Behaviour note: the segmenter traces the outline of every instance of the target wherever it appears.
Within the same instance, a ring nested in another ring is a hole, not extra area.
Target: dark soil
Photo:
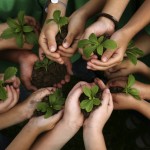
[[[35,69],[35,67],[33,68],[32,77],[31,83],[38,88],[48,87],[52,86],[57,83],[58,83],[65,78],[65,76],[67,73],[66,67],[65,65],[61,65],[57,63],[53,62],[53,63],[49,65],[47,70],[47,72],[45,68],[43,68]]]
[[[123,93],[124,88],[122,87],[111,87],[109,88],[111,93]]]
[[[45,68],[41,68],[36,70],[34,66],[32,74],[32,79],[31,83],[38,88],[48,87],[53,86],[53,85],[58,83],[65,78],[65,76],[67,73],[66,67],[65,65],[61,65],[55,62],[51,64],[48,67],[47,71],[46,72]],[[63,41],[65,38],[68,32],[68,26],[66,25],[61,28],[61,35],[59,32],[56,37],[56,42],[58,46],[61,45],[62,45]]]

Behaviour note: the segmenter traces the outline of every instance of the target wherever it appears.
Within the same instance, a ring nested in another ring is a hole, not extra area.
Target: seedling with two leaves
[[[5,87],[5,81],[16,75],[17,71],[17,68],[13,67],[9,67],[5,70],[4,75],[4,76],[3,80],[0,80],[0,100],[5,101],[7,98],[7,92],[4,87]]]
[[[61,34],[61,28],[66,25],[68,24],[68,17],[64,17],[66,16],[62,17],[61,15],[61,11],[59,10],[55,10],[53,14],[53,19],[47,19],[46,23],[48,23],[52,21],[54,21],[58,26],[59,31]]]
[[[88,39],[84,39],[79,41],[78,44],[78,48],[82,48],[83,49],[83,53],[87,59],[88,58],[92,55],[92,53],[98,54],[98,56],[101,56],[106,49],[113,50],[117,48],[117,46],[116,42],[103,36],[101,36],[97,38],[95,34],[93,32],[89,37]]]
[[[16,43],[19,48],[22,48],[24,43],[33,44],[37,44],[38,38],[34,31],[34,28],[31,26],[26,24],[25,19],[24,20],[25,13],[24,11],[20,11],[18,14],[17,19],[8,18],[7,21],[8,26],[10,27],[3,31],[3,32],[0,37],[0,38],[5,39],[14,38],[16,39]]]
[[[51,116],[58,111],[62,109],[65,102],[65,98],[63,98],[63,95],[60,89],[57,89],[53,94],[51,94],[48,96],[48,100],[44,102],[39,102],[37,105],[36,109],[39,113],[40,112],[44,113],[44,118],[47,118]]]
[[[85,86],[83,88],[83,92],[87,98],[81,101],[80,105],[81,109],[83,109],[87,112],[91,112],[93,110],[94,106],[99,106],[101,103],[101,101],[98,97],[97,99],[97,95],[99,91],[99,87],[96,85],[92,86],[94,87],[89,88]]]
[[[43,57],[45,58],[41,61],[39,61],[35,62],[35,69],[45,68],[46,72],[48,70],[48,66],[54,62],[52,61],[46,57]]]

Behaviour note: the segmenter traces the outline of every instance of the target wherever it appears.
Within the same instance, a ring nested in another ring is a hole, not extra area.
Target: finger
[[[17,76],[16,79],[14,83],[13,84],[14,89],[15,88],[19,88],[20,84],[20,80]]]
[[[102,106],[107,106],[109,104],[110,98],[110,90],[109,89],[105,89],[102,94]]]
[[[110,95],[109,100],[108,106],[112,111],[113,109],[113,103],[112,94],[110,92],[109,97]]]
[[[121,70],[113,73],[110,73],[109,76],[107,72],[107,74],[109,79],[111,79],[121,77],[123,77],[129,75],[123,72],[125,71]]]
[[[64,56],[63,60],[64,58],[64,63],[66,66],[67,72],[69,75],[73,75],[72,67],[72,63],[71,63],[70,59],[67,58],[66,60]]]
[[[107,87],[106,86],[103,81],[98,78],[95,78],[94,81],[97,85],[98,83],[98,86],[101,87],[99,88],[103,90]]]
[[[29,79],[25,79],[27,80],[23,81],[23,83],[28,90],[32,91],[36,91],[38,89],[33,85],[32,85],[30,80]]]
[[[39,57],[41,61],[43,60],[45,56],[44,53],[44,52],[40,46],[39,51]]]
[[[67,84],[70,80],[70,75],[66,75],[65,78],[65,82],[67,82]]]
[[[63,57],[70,57],[74,54],[67,53],[59,50],[58,53]]]
[[[122,65],[122,63],[119,64],[107,70],[110,72],[110,73],[118,71],[124,68]]]
[[[63,42],[63,44],[62,44],[64,48],[69,48],[71,45],[75,37],[75,33],[74,35],[73,33],[69,31]]]
[[[115,86],[120,87],[125,87],[126,86],[126,82],[125,81],[121,81],[119,80],[117,81],[112,81],[107,84],[109,88],[110,87],[117,87]]]

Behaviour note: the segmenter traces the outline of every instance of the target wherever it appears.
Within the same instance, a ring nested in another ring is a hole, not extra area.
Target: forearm
[[[22,108],[21,110],[20,105],[18,105],[16,106],[8,111],[8,112],[1,114],[0,115],[0,120],[1,124],[0,125],[0,129],[3,129],[16,124],[21,122],[25,120],[26,118],[25,113],[24,115]]]
[[[129,0],[118,0],[120,1],[116,0],[107,0],[107,1],[102,11],[102,13],[106,13],[111,15],[118,21],[119,21],[126,7],[129,2]]]
[[[39,138],[37,142],[33,145],[32,150],[42,150],[40,149],[49,150],[49,149],[56,150],[60,150],[74,135],[79,129],[74,129],[73,127],[66,123],[62,121],[60,121],[55,127],[53,130],[48,132],[40,138]]]
[[[142,30],[150,21],[149,13],[150,7],[150,2],[149,0],[145,0],[143,4],[142,5],[132,17],[129,21],[122,29],[123,30],[127,33],[131,33],[129,35],[131,40],[140,30]]]
[[[21,131],[15,138],[7,148],[6,150],[29,150],[31,146],[39,134],[38,130],[36,130],[36,127],[33,127],[32,124],[30,126],[30,121]]]
[[[145,101],[146,100],[141,100],[141,103],[137,106],[136,110],[143,115],[149,119],[150,119],[150,103]]]
[[[102,131],[97,130],[93,131],[87,130],[85,128],[83,133],[84,139],[85,149],[88,150],[94,150],[92,149],[97,150],[106,150],[106,147]]]

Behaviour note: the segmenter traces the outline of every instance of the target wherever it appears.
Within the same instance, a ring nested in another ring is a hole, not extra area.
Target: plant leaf
[[[61,17],[58,23],[59,23],[60,27],[64,26],[64,25],[68,24],[68,18],[66,17]]]
[[[50,108],[48,108],[44,116],[45,119],[50,117],[51,115],[52,117],[53,112],[54,111]]]
[[[7,18],[7,23],[11,29],[12,28],[15,29],[19,27],[19,25],[16,21],[16,20],[11,18]]]
[[[37,111],[46,112],[49,107],[49,105],[45,102],[39,102],[36,107]]]
[[[100,88],[96,85],[94,85],[91,89],[91,93],[93,98],[97,93],[99,89]]]
[[[96,98],[93,100],[94,105],[98,105],[97,106],[101,104],[101,103],[100,99]]]
[[[101,56],[103,53],[103,46],[101,45],[100,44],[97,48],[97,53]]]
[[[87,100],[82,100],[81,104],[80,102],[80,107],[81,109],[85,109],[86,107],[87,102],[88,104],[89,99],[85,99]]]
[[[86,105],[85,111],[86,110],[87,112],[91,112],[93,108],[93,100],[89,100]]]
[[[9,67],[5,70],[4,75],[4,81],[5,81],[16,75],[17,71],[17,68],[15,67]]]
[[[87,59],[88,58],[89,58],[96,48],[98,46],[93,45],[95,46],[88,46],[83,49],[83,53]]]
[[[52,22],[50,21],[54,21],[54,19],[48,19],[47,18],[46,23]]]
[[[135,65],[137,64],[137,58],[134,54],[127,51],[126,54],[129,60]]]
[[[88,45],[92,43],[87,39],[83,39],[82,41],[81,39],[78,43],[78,48],[83,48]]]
[[[110,39],[105,40],[102,44],[104,48],[105,47],[107,49],[111,49],[112,50],[117,48],[117,43],[114,41]]]
[[[87,88],[89,87],[84,86],[82,89],[84,93],[87,97],[92,98],[91,96],[92,92],[91,94],[91,89]]]
[[[5,101],[7,98],[7,92],[4,87],[1,86],[0,89],[0,100]]]
[[[33,27],[31,26],[23,26],[23,32],[32,32],[33,31]]]
[[[135,81],[135,77],[131,74],[130,76],[129,74],[127,87],[130,88],[134,85]]]
[[[18,20],[19,24],[24,25],[25,22],[24,21],[25,12],[24,11],[20,11],[18,14]]]
[[[130,52],[137,56],[138,55],[142,57],[144,54],[144,52],[138,48],[136,47],[135,47],[131,49],[127,49],[127,53],[129,51]]]
[[[89,40],[90,41],[95,43],[96,41],[97,43],[97,38],[95,34],[93,32],[91,35],[90,33]]]
[[[127,49],[133,48],[135,45],[133,41],[130,41],[128,45]]]
[[[61,11],[60,10],[56,10],[55,12],[54,10],[53,17],[55,21],[56,19],[56,22],[58,22],[60,18],[61,14]]]
[[[138,90],[134,88],[130,88],[128,91],[128,93],[134,97],[139,100],[141,100],[140,96],[139,95],[139,91]]]
[[[49,101],[51,105],[54,105],[56,100],[56,96],[53,92],[53,94],[50,94],[49,97]]]
[[[13,29],[9,28],[7,28],[7,29],[3,31],[3,32],[0,36],[0,38],[5,39],[13,38],[14,37],[14,33]]]
[[[61,110],[63,108],[62,105],[54,105],[53,108],[55,110]]]
[[[16,42],[19,48],[22,48],[24,43],[23,33],[21,32],[17,34],[16,35]]]
[[[101,43],[104,39],[104,36],[100,36],[98,39],[98,41],[101,45]]]
[[[25,33],[25,41],[29,44],[33,44],[34,45],[38,43],[38,36],[33,32],[28,32],[30,33]]]

